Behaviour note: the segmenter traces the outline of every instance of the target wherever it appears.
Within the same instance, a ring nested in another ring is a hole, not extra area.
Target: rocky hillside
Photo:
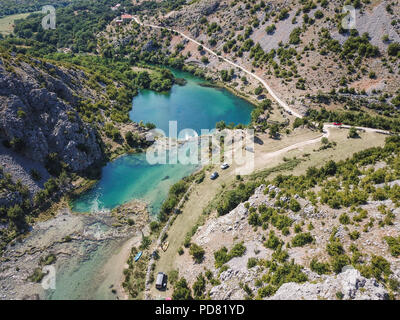
[[[276,0],[270,1],[203,0],[193,2],[176,10],[163,15],[142,17],[155,24],[169,26],[184,32],[214,51],[263,77],[279,97],[300,112],[305,114],[311,109],[320,110],[323,106],[329,110],[360,112],[398,118],[399,98],[399,57],[400,39],[399,6],[392,5],[392,1],[373,1],[369,2],[351,1],[308,1]],[[239,70],[234,69],[195,45],[176,35],[167,44],[171,52],[179,53],[189,62],[220,74],[220,79],[245,94],[252,94],[258,84],[251,85],[252,79]],[[355,6],[356,22],[354,27],[344,30],[341,23],[345,16],[342,12],[344,4]],[[226,76],[226,72],[231,72],[231,76]]]
[[[331,161],[319,169],[311,167],[304,176],[278,176],[271,181],[261,179],[239,183],[234,190],[222,190],[210,217],[184,242],[188,249],[182,248],[177,261],[178,270],[173,271],[186,280],[188,288],[192,288],[194,297],[220,299],[384,299],[399,297],[400,281],[399,249],[400,241],[399,227],[400,223],[399,198],[400,183],[398,154],[399,150],[399,139],[393,137],[388,140],[385,147],[366,150],[355,155],[351,159],[337,163]],[[252,196],[232,210],[235,205],[252,188],[256,188]],[[175,286],[175,298],[179,298],[179,281]]]
[[[10,60],[0,64],[0,137],[4,145],[8,146],[31,160],[50,166],[51,154],[57,154],[57,160],[66,164],[70,170],[76,172],[84,170],[102,158],[102,152],[96,137],[96,130],[82,121],[76,109],[79,100],[77,95],[90,96],[90,92],[81,84],[86,77],[84,72],[62,69],[54,65],[36,60],[32,60],[28,62],[21,60]]]
[[[97,95],[86,86],[87,74],[76,68],[67,68],[29,57],[2,51],[0,62],[0,227],[0,250],[21,231],[25,230],[33,214],[40,209],[47,209],[51,203],[72,187],[72,174],[77,173],[82,174],[105,158],[97,128],[82,120],[78,110],[83,98],[97,101]]]
[[[81,70],[67,69],[43,61],[30,58],[14,57],[4,53],[0,62],[0,138],[2,143],[1,147],[0,164],[5,172],[9,174],[14,182],[18,180],[29,189],[32,195],[42,188],[50,176],[58,176],[63,169],[69,172],[82,172],[97,163],[103,158],[103,154],[100,141],[97,137],[97,130],[89,124],[83,121],[77,111],[77,107],[82,97],[93,98],[92,92],[84,85],[87,76]]]

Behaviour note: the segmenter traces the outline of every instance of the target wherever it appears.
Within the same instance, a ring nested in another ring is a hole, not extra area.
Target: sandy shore
[[[115,297],[120,300],[128,300],[129,298],[122,285],[124,281],[124,277],[123,270],[128,268],[127,261],[130,255],[131,249],[140,245],[142,237],[141,232],[137,232],[137,234],[124,243],[121,247],[119,251],[112,255],[102,269],[102,272],[105,276],[104,282],[100,286],[98,290],[98,295],[103,295],[102,292],[106,291],[115,290]]]

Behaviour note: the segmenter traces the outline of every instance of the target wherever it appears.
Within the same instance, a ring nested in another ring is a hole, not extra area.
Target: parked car
[[[218,172],[215,172],[211,174],[210,179],[213,180],[217,179],[219,176]]]
[[[221,169],[225,170],[225,169],[229,168],[229,164],[228,163],[224,163],[221,165]]]
[[[165,289],[167,285],[167,276],[163,272],[159,272],[157,276],[156,283],[156,288],[159,290]]]
[[[343,123],[337,122],[332,123],[336,126],[341,126],[342,124]]]

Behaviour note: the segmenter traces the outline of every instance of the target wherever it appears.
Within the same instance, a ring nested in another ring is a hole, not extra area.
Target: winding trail
[[[303,118],[303,115],[302,115],[291,108],[275,94],[269,85],[262,78],[239,65],[219,55],[210,49],[194,39],[191,38],[182,32],[174,29],[140,22],[137,17],[133,17],[134,21],[141,26],[159,29],[165,29],[177,33],[186,39],[198,45],[203,47],[204,50],[222,60],[246,73],[261,83],[276,102],[289,113],[298,118]],[[340,125],[340,126],[329,123],[325,123],[323,127],[323,134],[316,138],[299,142],[276,151],[268,153],[263,155],[263,160],[271,159],[289,151],[303,147],[311,144],[318,143],[324,137],[328,138],[330,135],[330,128],[341,128],[348,129],[352,127],[348,125]],[[150,288],[151,284],[150,279],[150,275],[152,271],[152,266],[155,262],[153,258],[151,258],[146,274],[145,287],[145,299],[152,299],[150,292]],[[161,232],[156,244],[158,248],[161,244],[162,235],[167,232],[172,222],[172,216],[171,216]],[[354,127],[358,130],[369,132],[375,132],[389,135],[392,134],[388,131],[377,129],[361,127]],[[184,197],[177,206],[179,208],[182,206]],[[192,188],[192,184],[186,194],[188,194]]]
[[[254,73],[249,71],[243,67],[218,54],[209,48],[194,39],[179,31],[174,29],[145,23],[141,22],[137,17],[133,17],[134,21],[138,24],[142,26],[159,29],[163,29],[180,34],[184,38],[198,45],[203,47],[204,50],[213,55],[233,66],[241,70],[247,74],[254,78],[258,81],[263,85],[274,100],[282,107],[288,112],[298,118],[303,118],[303,116],[291,108],[290,109],[289,105],[279,98],[267,83],[260,77]]]

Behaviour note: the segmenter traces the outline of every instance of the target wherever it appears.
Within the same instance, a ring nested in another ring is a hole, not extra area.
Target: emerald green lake
[[[224,120],[228,124],[232,123],[236,124],[248,124],[251,120],[250,116],[253,106],[248,102],[234,95],[226,89],[220,88],[201,86],[205,84],[204,80],[197,78],[188,73],[173,71],[175,77],[185,78],[187,82],[184,86],[175,85],[169,93],[157,93],[153,91],[147,90],[142,91],[138,96],[133,99],[133,107],[129,117],[136,122],[142,121],[154,123],[156,127],[164,131],[168,137],[169,126],[169,121],[177,121],[178,133],[183,129],[192,129],[200,134],[202,129],[213,129],[218,121]]]
[[[228,90],[201,86],[204,81],[189,74],[173,71],[176,77],[186,78],[187,82],[185,86],[174,85],[170,93],[161,94],[149,91],[144,91],[134,98],[131,119],[135,121],[151,122],[168,134],[169,121],[177,120],[178,134],[181,129],[190,128],[199,133],[201,129],[213,129],[218,121],[224,120],[226,123],[249,124],[252,105],[232,94]],[[90,190],[71,203],[74,212],[95,212],[106,209],[112,209],[134,199],[141,200],[146,202],[153,216],[158,213],[163,202],[166,198],[170,187],[176,182],[194,172],[198,166],[178,163],[174,165],[151,165],[146,160],[146,155],[142,153],[125,155],[106,165],[102,170],[102,176],[99,182]],[[57,289],[47,295],[47,299],[115,299],[108,284],[101,275],[101,270],[113,254],[119,250],[120,242],[112,239],[110,243],[104,244],[93,252],[87,247],[83,246],[82,250],[88,253],[88,258],[83,261],[76,261],[71,258],[70,264],[57,271]]]
[[[185,78],[187,82],[185,86],[174,85],[171,92],[163,94],[145,90],[134,98],[131,119],[137,121],[151,122],[168,134],[169,121],[177,120],[178,132],[183,129],[190,128],[199,133],[201,129],[213,129],[218,121],[224,120],[226,123],[249,124],[252,105],[246,101],[237,97],[225,89],[200,86],[204,81],[187,73],[173,71],[176,77]],[[190,175],[197,167],[193,165],[184,165],[179,163],[174,165],[150,165],[146,160],[145,154],[133,154],[123,156],[105,166],[102,171],[102,177],[95,187],[72,203],[73,210],[79,212],[93,212],[105,209],[112,209],[133,199],[139,199],[147,202],[152,213],[156,214],[167,195],[170,186],[184,177]]]

